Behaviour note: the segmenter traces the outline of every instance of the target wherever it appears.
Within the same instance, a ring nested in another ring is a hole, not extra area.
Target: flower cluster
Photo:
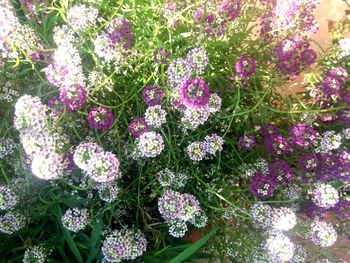
[[[147,245],[147,241],[145,236],[140,230],[136,229],[123,229],[119,230],[114,230],[111,234],[107,236],[102,245],[102,251],[104,258],[107,262],[120,262],[124,260],[133,260],[142,255],[146,251]]]
[[[317,245],[321,247],[327,247],[331,246],[336,242],[337,238],[337,233],[331,224],[325,222],[315,221],[311,226],[310,232],[309,235],[310,240],[316,245]]]
[[[21,214],[14,212],[7,212],[6,214],[2,215],[0,215],[0,232],[7,234],[11,234],[18,231],[26,226],[27,218]]]
[[[52,56],[51,63],[45,68],[45,72],[47,80],[52,84],[59,87],[68,86],[75,84],[78,84],[84,87],[85,77],[83,71],[82,65],[82,61],[78,49],[74,45],[76,38],[75,33],[65,25],[60,27],[56,27],[54,30],[54,40],[57,46],[57,48],[54,52]]]
[[[316,185],[316,186],[312,193],[312,199],[313,203],[319,207],[328,209],[329,208],[333,207],[338,203],[339,199],[339,195],[337,190],[332,186],[328,184],[320,183]]]
[[[82,108],[86,103],[87,101],[87,92],[85,88],[78,84],[71,84],[73,85],[66,86],[62,86],[60,89],[60,99],[62,103],[67,109],[71,111],[75,111]]]
[[[96,182],[100,183],[113,181],[121,177],[121,174],[119,161],[113,153],[109,152],[105,152],[101,147],[94,143],[82,143],[77,146],[74,152],[73,159],[75,164],[81,169],[86,172],[89,177]]]
[[[108,63],[113,63],[117,64],[121,63],[123,57],[132,47],[132,43],[134,39],[134,35],[131,31],[131,25],[127,19],[121,18],[114,18],[108,25],[105,32],[103,32],[97,36],[94,42],[95,51],[96,55],[103,59]]]
[[[47,107],[43,105],[38,97],[32,97],[29,95],[24,95],[17,100],[15,111],[14,125],[21,134],[21,139],[22,145],[31,163],[31,168],[34,175],[41,179],[47,180],[56,179],[62,176],[67,166],[65,154],[62,152],[66,138],[55,129],[51,130],[46,127],[48,119],[47,112]]]
[[[193,195],[187,194],[182,194],[178,192],[171,190],[165,190],[162,196],[158,200],[158,208],[160,213],[164,219],[170,221],[169,233],[175,237],[182,237],[187,230],[187,226],[186,222],[194,223],[198,225],[205,225],[206,217],[202,215],[202,211],[199,205],[198,201]]]
[[[114,123],[114,116],[112,110],[108,108],[101,106],[94,106],[89,112],[87,119],[90,127],[95,129],[99,129],[105,131],[111,128],[111,127]]]
[[[89,216],[87,209],[84,209],[75,208],[71,209],[68,209],[65,213],[61,218],[62,225],[67,229],[74,232],[81,230],[88,224]]]
[[[84,4],[80,5],[76,5],[70,8],[67,12],[67,21],[68,23],[75,31],[82,32],[92,27],[96,24],[96,20],[98,16],[98,11],[97,9],[92,7],[88,7]]]
[[[209,155],[214,155],[218,152],[221,152],[223,148],[224,141],[222,137],[221,137],[216,134],[211,134],[213,135],[208,135],[206,136],[204,141],[200,141],[192,142],[187,148],[187,155],[188,153],[190,159],[196,161],[200,161],[207,157]]]
[[[43,263],[47,262],[48,258],[48,254],[46,250],[43,246],[37,245],[30,248],[27,248],[24,254],[23,261],[23,263]]]
[[[138,153],[141,157],[154,157],[158,156],[162,152],[164,148],[164,144],[163,137],[158,133],[151,131],[149,132],[145,132],[140,135],[136,140],[135,142],[136,146],[136,149]]]
[[[14,192],[10,189],[8,187],[0,186],[0,210],[5,210],[9,209],[13,207],[17,204],[18,200],[18,198]]]
[[[0,18],[1,29],[0,36],[0,57],[7,59],[15,59],[19,57],[23,57],[22,52],[28,55],[28,56],[32,61],[36,61],[40,60],[40,52],[43,48],[43,45],[41,44],[32,27],[29,26],[20,22],[16,15],[16,12],[12,5],[12,1],[1,1]]]
[[[186,184],[189,178],[188,174],[186,173],[181,172],[175,173],[170,170],[167,168],[162,170],[157,173],[157,177],[158,181],[162,187],[167,188],[169,188],[177,190],[183,188]]]
[[[286,74],[290,76],[295,76],[299,75],[301,71],[315,62],[317,58],[317,53],[310,47],[310,43],[304,38],[299,35],[294,35],[282,41],[276,47],[277,68],[282,72],[280,73]]]

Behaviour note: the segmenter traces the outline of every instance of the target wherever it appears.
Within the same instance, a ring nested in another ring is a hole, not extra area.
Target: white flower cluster
[[[62,225],[67,229],[74,232],[79,232],[77,231],[81,230],[88,224],[89,216],[88,210],[86,209],[72,208],[74,209],[68,209],[65,213],[61,218]]]
[[[289,237],[281,233],[270,235],[266,241],[266,249],[269,255],[271,262],[275,263],[288,262],[293,258],[295,248]]]
[[[147,157],[155,157],[159,155],[163,150],[164,148],[164,144],[163,137],[158,133],[152,131],[150,132],[145,132],[140,135],[135,141],[137,149],[136,150],[136,156]]]
[[[330,223],[323,222],[319,221],[315,221],[311,226],[311,229],[309,233],[309,236],[311,240],[314,244],[319,246],[322,247],[327,247],[331,246],[336,242],[337,238],[337,233],[336,231]]]
[[[148,125],[155,128],[160,128],[162,124],[166,123],[166,112],[160,105],[157,105],[153,106],[149,106],[146,111],[145,114],[145,119]]]
[[[338,149],[341,145],[342,141],[342,135],[341,133],[337,133],[334,131],[327,131],[325,132],[324,132],[318,143],[317,147],[315,150],[316,153],[329,153],[330,151]]]
[[[113,153],[104,151],[101,147],[94,143],[80,143],[76,148],[74,152],[73,157],[74,163],[88,175],[92,180],[96,182],[101,183],[111,182],[121,177],[121,172],[119,168],[120,164],[118,159]]]
[[[50,130],[46,128],[47,116],[47,107],[43,105],[38,97],[32,97],[29,95],[24,95],[19,98],[15,106],[14,126],[20,133],[22,145],[31,163],[31,168],[34,175],[41,179],[47,180],[60,178],[67,166],[63,153],[58,153],[58,151],[62,149],[64,145],[65,137],[60,134],[56,131]]]
[[[329,208],[333,207],[338,203],[339,199],[339,194],[337,190],[332,186],[328,184],[322,183],[318,183],[312,193],[312,201],[319,207],[328,209]]]
[[[0,57],[5,58],[16,58],[22,55],[20,49],[24,52],[31,58],[36,57],[37,53],[36,49],[42,49],[42,46],[35,34],[33,29],[29,26],[21,23],[20,22],[15,14],[15,11],[12,5],[12,2],[8,0],[4,0],[0,2]]]
[[[344,38],[339,41],[339,55],[341,58],[346,57],[350,55],[350,38]]]
[[[75,30],[80,32],[85,31],[90,28],[95,26],[98,15],[98,9],[97,9],[93,7],[89,7],[84,4],[79,5],[79,4],[70,8],[67,12],[67,21],[70,26]]]
[[[60,27],[56,27],[54,30],[54,38],[57,48],[54,53],[52,58],[52,62],[49,66],[45,68],[45,73],[47,78],[49,82],[56,86],[62,87],[63,86],[68,86],[74,84],[79,84],[84,87],[85,78],[82,67],[81,63],[82,63],[78,50],[73,44],[76,39],[74,32],[65,26]]]
[[[264,247],[268,254],[269,258],[269,262],[274,262],[278,263],[283,262],[289,262],[293,258],[294,252],[294,246],[289,237],[282,231],[288,231],[294,228],[297,223],[297,218],[295,213],[291,209],[286,207],[274,208],[268,205],[261,203],[257,203],[251,209],[254,222],[257,226],[262,228],[267,235],[268,236]]]
[[[39,263],[43,263],[47,262],[47,252],[46,252],[44,247],[42,246],[37,245],[27,249],[26,250],[24,254],[23,263],[34,263],[32,262]]]
[[[186,184],[189,178],[188,174],[186,173],[181,173],[183,172],[174,173],[167,168],[162,170],[157,174],[157,178],[161,186],[166,188],[167,187],[174,189],[179,189],[183,188]]]
[[[27,218],[22,215],[18,213],[12,212],[10,211],[5,214],[0,216],[0,232],[7,234],[11,234],[23,228],[26,224]]]

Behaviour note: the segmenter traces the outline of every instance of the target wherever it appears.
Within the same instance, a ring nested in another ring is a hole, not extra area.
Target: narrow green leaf
[[[91,245],[92,247],[96,246],[98,242],[100,239],[100,231],[101,233],[102,225],[101,220],[100,220],[98,221],[97,221],[93,228],[91,235]]]
[[[216,230],[212,230],[212,231],[192,245],[179,254],[171,260],[170,259],[169,263],[178,263],[182,262],[188,258],[193,254],[200,248],[215,234]]]

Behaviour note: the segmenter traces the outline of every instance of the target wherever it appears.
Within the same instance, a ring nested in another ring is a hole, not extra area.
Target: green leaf
[[[94,226],[91,234],[91,246],[93,247],[97,245],[100,239],[100,233],[102,228],[102,224],[100,219]]]
[[[169,263],[178,263],[182,262],[188,258],[193,254],[200,248],[215,234],[216,230],[212,230],[212,231],[192,245],[179,254],[171,260],[170,259]]]

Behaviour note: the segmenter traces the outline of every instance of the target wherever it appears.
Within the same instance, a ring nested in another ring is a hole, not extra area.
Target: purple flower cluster
[[[239,139],[237,143],[238,147],[245,150],[250,151],[256,147],[256,140],[254,135],[250,134],[246,134],[246,135],[239,137]]]
[[[320,86],[322,90],[326,95],[331,96],[344,101],[349,105],[350,105],[350,94],[346,87],[345,82],[346,82],[348,78],[348,74],[346,70],[342,67],[338,67],[331,70],[328,70],[325,74],[325,76],[320,84]]]
[[[151,84],[144,88],[142,94],[142,98],[144,102],[147,106],[153,106],[162,104],[163,101],[165,97],[165,94],[163,90],[159,87],[155,85]]]
[[[65,213],[61,218],[61,220],[63,227],[73,232],[78,232],[78,231],[83,229],[87,224],[89,219],[89,215],[87,209],[84,209],[74,208],[72,209],[68,209]]]
[[[105,131],[111,128],[114,122],[114,117],[113,113],[111,109],[100,106],[94,106],[89,112],[87,119],[89,123],[89,126],[94,129],[99,129]]]
[[[305,124],[300,123],[296,124],[295,124],[289,128],[289,138],[290,136],[289,142],[290,142],[301,147],[307,148],[308,147],[316,144],[318,139],[319,133],[311,127]]]
[[[316,61],[317,55],[315,51],[310,48],[310,43],[304,38],[299,35],[294,35],[282,41],[277,45],[275,52],[276,52],[277,68],[284,74],[295,77],[299,75],[301,71],[312,64]]]
[[[256,62],[252,57],[241,55],[236,62],[235,67],[236,71],[240,76],[241,79],[246,80],[250,79],[255,72],[256,70]]]
[[[273,135],[271,136],[265,137],[265,147],[268,152],[274,155],[285,155],[290,154],[293,150],[290,146],[285,138],[281,135]]]
[[[274,180],[270,177],[261,173],[255,173],[254,177],[252,179],[250,192],[251,191],[256,197],[265,199],[266,198],[272,197],[275,191],[276,187],[276,181]]]
[[[109,24],[107,28],[107,32],[112,43],[112,44],[116,45],[117,44],[125,49],[131,49],[132,47],[132,41],[134,40],[134,36],[132,32],[131,31],[131,26],[127,19],[121,18],[114,18]]]
[[[203,27],[206,36],[213,38],[213,39],[222,36],[226,32],[226,28],[228,24],[232,22],[239,16],[241,12],[241,2],[238,0],[223,0],[225,1],[213,2],[208,6],[201,6],[195,11],[194,20],[200,32]]]
[[[180,97],[184,105],[189,108],[198,108],[203,107],[208,104],[210,95],[209,92],[209,88],[205,81],[199,78],[195,78],[195,79],[186,81],[181,84]]]
[[[278,184],[285,185],[289,184],[292,181],[293,177],[293,170],[289,165],[287,162],[281,161],[270,163],[268,168],[269,170],[269,174]]]
[[[86,104],[87,100],[87,92],[85,88],[78,84],[71,84],[73,85],[66,86],[62,86],[60,89],[60,99],[62,103],[67,109],[71,111],[75,111],[82,108]]]
[[[146,118],[133,118],[129,124],[129,130],[131,134],[134,138],[137,138],[142,134],[146,132],[150,132],[151,131],[150,128],[147,123],[145,119]]]

